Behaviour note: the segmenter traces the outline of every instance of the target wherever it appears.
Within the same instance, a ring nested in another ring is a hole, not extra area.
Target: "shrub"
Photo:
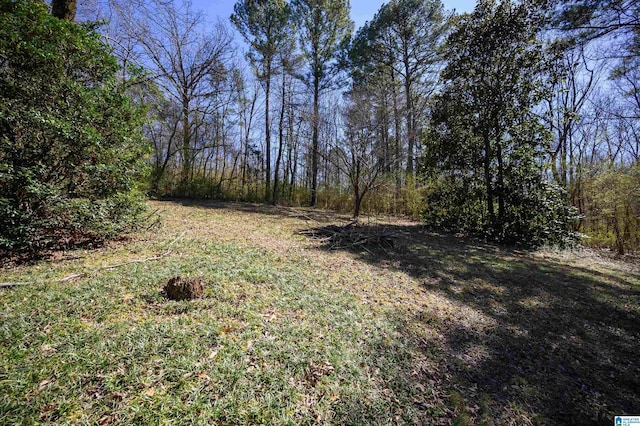
[[[110,236],[130,226],[142,210],[142,198],[135,195],[134,190],[144,168],[144,158],[148,148],[139,132],[144,114],[127,96],[124,85],[116,76],[118,65],[94,27],[76,24],[48,15],[46,4],[37,0],[20,1],[0,0],[0,250],[36,252],[76,233],[100,237]]]
[[[422,216],[425,222],[438,228],[454,232],[463,231],[493,239],[504,243],[535,247],[544,245],[569,246],[577,243],[578,235],[573,231],[577,225],[578,217],[576,209],[568,205],[565,191],[554,183],[544,181],[538,178],[532,178],[525,182],[512,182],[507,189],[505,217],[498,223],[492,223],[487,215],[483,188],[472,180],[456,176],[440,177],[429,181],[425,206]]]

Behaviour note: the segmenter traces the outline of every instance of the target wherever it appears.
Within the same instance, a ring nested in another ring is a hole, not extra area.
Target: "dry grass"
[[[637,267],[589,252],[516,252],[473,240],[433,233],[416,223],[386,219],[365,224],[368,230],[394,238],[395,247],[359,246],[343,247],[299,234],[315,235],[349,222],[349,218],[324,211],[229,203],[152,202],[162,218],[162,226],[124,242],[111,244],[98,250],[67,253],[53,261],[1,270],[2,281],[34,281],[41,284],[0,292],[3,308],[0,359],[0,423],[49,421],[65,423],[362,424],[610,424],[613,415],[640,413],[640,368],[636,362],[640,331],[640,277]],[[210,284],[202,300],[191,302],[165,302],[157,289],[167,277],[181,274],[201,276]],[[171,254],[157,261],[102,271],[98,267],[156,256],[169,250]],[[88,276],[64,284],[45,281],[84,271]],[[75,355],[89,357],[71,366],[64,364]],[[163,351],[162,335],[175,349]],[[107,339],[102,344],[85,342],[83,338]]]

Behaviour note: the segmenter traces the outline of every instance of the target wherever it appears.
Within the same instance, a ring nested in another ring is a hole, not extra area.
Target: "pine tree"
[[[333,78],[336,74],[335,59],[340,48],[346,46],[350,38],[353,27],[353,23],[349,17],[350,7],[348,0],[292,0],[292,6],[300,35],[300,44],[310,72],[302,76],[303,82],[313,90],[312,141],[312,171],[311,205],[315,206],[317,201],[319,144],[319,104],[321,92],[331,87]]]
[[[270,102],[272,78],[276,73],[275,62],[278,53],[286,46],[291,44],[292,28],[290,8],[284,0],[240,0],[235,5],[231,20],[243,37],[251,47],[248,57],[254,67],[255,72],[259,80],[264,84],[265,92],[265,156],[266,168],[265,199],[269,199],[271,195],[271,139]]]

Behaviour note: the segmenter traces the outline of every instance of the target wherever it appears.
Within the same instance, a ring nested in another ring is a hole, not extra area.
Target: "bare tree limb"
[[[119,268],[130,264],[143,263],[159,260],[170,255],[171,253],[170,247],[185,236],[188,231],[183,231],[180,235],[170,242],[167,246],[167,250],[163,253],[157,256],[141,259],[137,259],[117,264],[102,266],[93,271],[95,272]],[[42,282],[62,283],[87,276],[89,272],[81,272],[62,277],[64,278],[46,280]],[[35,282],[33,281],[26,281],[22,282],[10,282],[0,283],[0,288],[7,288],[32,284]]]

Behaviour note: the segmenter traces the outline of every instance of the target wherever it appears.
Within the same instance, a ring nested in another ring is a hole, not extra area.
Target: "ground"
[[[394,219],[365,219],[357,231],[379,239],[351,240],[336,238],[350,218],[323,211],[231,203],[151,202],[161,221],[146,231],[96,250],[60,253],[45,262],[0,268],[0,282],[30,282],[0,291],[0,424],[408,424],[443,425],[612,424],[614,415],[640,414],[640,272],[637,266],[589,252],[526,252],[498,247],[465,237],[433,233],[420,224]],[[204,279],[205,297],[192,301],[170,301],[163,297],[162,286],[174,275]]]

